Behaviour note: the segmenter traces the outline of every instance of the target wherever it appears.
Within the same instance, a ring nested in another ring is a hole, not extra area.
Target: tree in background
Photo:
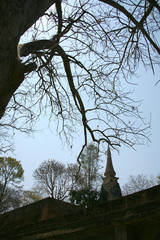
[[[18,185],[23,181],[23,177],[24,171],[20,162],[15,159],[10,157],[6,158],[4,157],[0,157],[0,175],[1,191],[0,198],[3,198],[3,196],[7,187],[9,186],[13,186],[13,187],[17,188],[21,187]]]
[[[127,83],[142,65],[148,70],[156,71],[156,66],[159,67],[160,59],[159,34],[160,28],[160,2],[155,0],[136,1],[130,0],[126,1],[120,0],[81,0],[55,1],[47,0],[31,1],[9,1],[1,0],[0,14],[1,18],[0,27],[1,34],[0,39],[1,52],[0,57],[0,118],[5,114],[5,125],[27,132],[34,129],[34,124],[42,114],[46,114],[50,120],[57,124],[57,131],[65,136],[69,142],[74,135],[77,124],[82,124],[84,136],[84,143],[82,150],[87,144],[89,134],[94,142],[102,141],[115,147],[124,144],[131,147],[137,144],[141,144],[148,136],[148,130],[149,124],[145,125],[139,110],[139,103],[132,98],[130,87],[125,91]],[[19,44],[20,38],[23,44]]]
[[[61,200],[65,199],[68,195],[70,189],[73,189],[76,185],[78,180],[76,180],[76,174],[78,170],[78,165],[76,164],[69,164],[66,166],[63,164],[55,160],[49,160],[47,161],[43,161],[41,165],[34,171],[33,176],[35,180],[35,184],[36,188],[39,188],[40,192],[54,198]]]
[[[81,189],[77,190],[71,190],[70,193],[70,197],[69,199],[72,204],[75,204],[79,205],[83,207],[88,207],[86,208],[92,207],[98,204],[99,202],[100,204],[100,192],[96,190],[90,190],[90,191],[87,189]]]
[[[122,194],[125,195],[131,194],[135,192],[141,191],[142,190],[147,189],[154,186],[158,184],[158,180],[157,177],[153,176],[154,175],[148,176],[142,174],[140,174],[136,176],[130,175],[128,181],[125,185],[122,186]]]
[[[20,184],[23,180],[23,177],[24,171],[20,162],[15,159],[10,157],[6,158],[0,157],[0,207],[1,211],[4,211],[15,208],[16,206],[20,206],[20,200],[19,193],[18,189],[21,187]]]
[[[38,201],[42,199],[42,197],[36,190],[32,189],[33,190],[24,190],[21,192],[20,199],[20,205],[22,206]]]
[[[83,188],[87,189],[90,191],[98,188],[98,185],[101,178],[99,171],[101,168],[100,163],[99,152],[99,148],[95,145],[92,143],[86,147],[81,155],[80,159],[81,167],[81,172],[83,176],[84,181],[83,182]]]
[[[21,206],[21,196],[22,190],[13,188],[11,187],[6,187],[5,193],[3,194],[3,198],[1,198],[0,203],[0,213],[8,212],[9,211],[17,208]],[[1,191],[1,186],[0,188],[0,193]]]
[[[0,157],[0,213],[6,212],[25,205],[39,200],[43,198],[42,197],[40,193],[35,189],[29,190],[23,190],[22,186],[20,185],[23,180],[24,171],[20,162],[15,159],[10,157],[6,158]]]
[[[75,203],[85,207],[88,207],[96,205],[99,199],[100,195],[100,189],[102,182],[102,177],[99,171],[101,169],[100,165],[99,150],[97,146],[93,144],[89,144],[84,150],[80,158],[80,170],[82,177],[81,186],[80,184],[78,189],[73,189],[70,193],[70,202]]]

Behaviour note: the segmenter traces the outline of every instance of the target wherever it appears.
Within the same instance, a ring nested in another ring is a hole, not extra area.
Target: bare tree
[[[10,187],[6,187],[5,193],[3,194],[3,198],[1,198],[0,205],[0,213],[4,213],[5,212],[10,211],[21,206],[21,192],[23,192],[18,189],[15,189]],[[2,189],[1,187],[2,187],[0,184],[0,193]]]
[[[68,1],[52,0],[26,1],[22,0],[10,1],[2,0],[0,10],[1,17],[0,28],[1,33],[0,40],[1,51],[0,60],[0,117],[5,113],[16,119],[14,127],[17,127],[18,119],[29,127],[43,114],[49,115],[50,122],[57,122],[58,133],[64,133],[69,142],[71,135],[75,133],[77,123],[82,124],[84,135],[84,145],[81,152],[87,144],[88,134],[90,134],[92,140],[98,142],[104,141],[113,146],[118,146],[122,143],[131,146],[142,144],[148,133],[148,125],[145,125],[138,108],[139,103],[133,100],[129,91],[123,91],[123,87],[136,72],[140,64],[155,71],[154,67],[159,64],[160,51],[158,37],[160,22],[159,18],[160,8],[159,3],[154,0],[136,1],[129,0],[125,1],[119,0],[115,1],[111,0],[91,1],[82,0]],[[28,30],[27,42],[21,45],[17,44]]]
[[[136,176],[130,175],[127,183],[123,186],[122,187],[122,191],[123,195],[125,195],[132,194],[132,193],[140,191],[154,186],[157,185],[158,185],[158,181],[157,177],[153,176],[154,175],[148,176],[142,174],[140,174]]]
[[[63,164],[54,160],[50,160],[46,161],[43,161],[41,165],[34,171],[33,176],[35,180],[35,186],[37,186],[43,194],[45,194],[53,198],[55,198],[61,200],[65,199],[68,195],[70,190],[75,187],[78,181],[76,178],[76,174],[78,170],[78,165],[76,164],[68,164],[67,168],[64,164]]]

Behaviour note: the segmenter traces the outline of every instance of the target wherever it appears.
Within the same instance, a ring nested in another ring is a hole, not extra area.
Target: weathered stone
[[[0,239],[5,240],[32,240],[39,239],[52,240],[57,240],[61,239],[66,240],[160,240],[160,185],[159,185],[152,188],[110,201],[99,205],[94,208],[88,210],[74,205],[53,199],[48,198],[4,214],[0,215]]]

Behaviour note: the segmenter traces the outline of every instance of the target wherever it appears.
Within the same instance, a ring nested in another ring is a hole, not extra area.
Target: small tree
[[[6,158],[0,157],[0,207],[1,211],[6,211],[6,210],[14,208],[14,206],[20,206],[14,203],[16,202],[19,204],[18,202],[19,198],[19,193],[16,189],[21,187],[20,184],[22,182],[23,178],[24,171],[20,162],[15,159],[10,157]]]
[[[7,186],[10,185],[14,186],[15,187],[19,187],[19,185],[23,179],[23,177],[24,171],[20,162],[15,159],[10,157],[6,158],[1,157],[0,160],[0,181],[2,186],[1,190],[1,194],[0,196],[2,197],[5,191]]]
[[[78,165],[76,164],[68,164],[67,168],[64,164],[63,164],[55,160],[49,160],[47,161],[43,161],[41,165],[34,171],[33,176],[34,177],[36,186],[39,188],[42,193],[46,194],[51,197],[54,198],[61,200],[65,199],[68,195],[70,189],[71,189],[75,186],[76,182],[76,178],[75,177],[78,170]]]
[[[85,149],[83,153],[82,153],[80,158],[81,162],[81,171],[83,175],[84,180],[83,183],[83,188],[87,189],[90,191],[94,189],[97,189],[99,181],[101,176],[99,172],[100,166],[99,161],[100,163],[99,155],[99,151],[98,147],[93,144],[89,144]]]
[[[78,189],[70,191],[70,201],[73,203],[79,204],[80,205],[86,207],[94,206],[98,201],[99,197],[99,186],[101,186],[100,179],[101,181],[101,176],[99,172],[100,166],[99,161],[100,163],[99,155],[99,151],[98,147],[93,144],[89,144],[84,150],[84,152],[82,153],[80,158],[81,162],[81,173],[83,181],[81,181],[81,184]]]
[[[136,176],[131,175],[129,176],[128,181],[123,187],[122,185],[122,194],[125,195],[131,194],[135,192],[141,191],[142,190],[147,189],[154,186],[158,184],[157,178],[155,176],[151,175],[152,176],[148,176],[141,174],[140,174]]]
[[[0,207],[0,213],[8,212],[8,211],[12,210],[21,206],[21,195],[22,191],[19,189],[15,189],[10,187],[6,187],[5,193],[3,194],[3,198],[1,198]]]

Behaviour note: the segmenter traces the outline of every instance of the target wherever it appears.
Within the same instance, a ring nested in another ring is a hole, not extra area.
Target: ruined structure
[[[120,187],[118,182],[118,178],[114,176],[116,176],[116,172],[114,170],[112,162],[111,153],[109,147],[108,145],[107,156],[107,160],[106,169],[104,175],[102,187],[104,192],[105,190],[108,194],[108,200],[113,200],[122,196]]]
[[[49,198],[34,203],[4,214],[0,215],[0,239],[3,240],[70,240],[160,240],[160,185],[148,189],[139,192],[107,202],[89,210],[61,201]]]

